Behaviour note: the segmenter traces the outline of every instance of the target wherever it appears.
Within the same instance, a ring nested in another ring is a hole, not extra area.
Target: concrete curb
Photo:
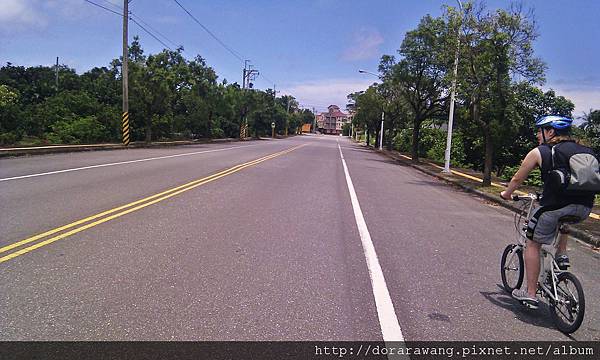
[[[404,159],[394,156],[394,154],[386,150],[380,151],[374,150],[377,152],[400,163],[410,166],[426,174],[443,180],[447,183],[453,185],[458,186],[466,191],[477,195],[487,200],[495,203],[514,212],[520,212],[521,210],[517,207],[513,205],[513,203],[491,195],[461,183],[445,177],[438,172],[435,172],[412,163]],[[600,240],[586,231],[579,229],[575,225],[570,227],[571,236],[596,248],[600,247]]]
[[[121,144],[102,144],[80,145],[53,145],[37,147],[7,148],[0,149],[0,157],[38,155],[56,153],[63,153],[87,151],[116,150],[124,150],[132,148],[168,147],[170,146],[191,145],[211,143],[232,142],[246,141],[247,139],[242,140],[238,139],[229,139],[196,140],[192,141],[180,141],[160,142],[146,143],[142,142],[132,143],[127,147]]]

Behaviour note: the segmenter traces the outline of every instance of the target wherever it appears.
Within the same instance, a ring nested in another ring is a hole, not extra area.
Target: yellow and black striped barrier
[[[247,136],[248,125],[247,122],[245,122],[241,125],[240,130],[240,139],[245,139]]]
[[[129,113],[125,111],[122,115],[122,123],[123,145],[128,146],[130,142],[129,127]]]

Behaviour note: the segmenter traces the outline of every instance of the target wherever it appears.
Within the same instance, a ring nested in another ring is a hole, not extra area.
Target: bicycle
[[[554,258],[554,254],[558,240],[558,231],[552,245],[542,245],[540,253],[540,273],[536,293],[548,301],[551,318],[558,329],[565,334],[573,333],[579,328],[583,320],[585,311],[585,300],[583,288],[580,282],[574,274],[560,269]],[[527,222],[525,221],[522,227],[519,226],[523,219],[525,208],[528,208],[526,219],[530,218],[534,202],[539,199],[539,194],[530,194],[522,196],[514,195],[512,200],[529,200],[529,204],[526,201],[520,212],[515,214],[515,227],[517,235],[517,243],[509,244],[504,250],[501,260],[501,276],[504,289],[509,293],[521,287],[524,277],[524,265],[523,252],[527,242],[526,234],[527,228]],[[560,218],[559,225],[575,222],[578,220],[571,217]],[[527,302],[520,302],[527,307],[532,308]]]

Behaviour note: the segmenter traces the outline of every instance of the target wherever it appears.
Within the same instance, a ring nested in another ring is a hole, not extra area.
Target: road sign
[[[272,122],[271,125],[271,126],[274,130],[275,126],[275,122]]]

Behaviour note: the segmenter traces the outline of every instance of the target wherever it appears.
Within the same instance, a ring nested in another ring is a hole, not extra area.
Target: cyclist
[[[552,168],[552,146],[562,142],[573,142],[571,135],[572,119],[564,117],[551,115],[539,118],[536,122],[538,146],[530,151],[524,158],[520,167],[511,180],[506,189],[500,193],[502,198],[509,200],[512,194],[527,178],[530,172],[536,167],[540,167],[544,185],[539,207],[534,210],[528,222],[527,236],[529,240],[524,252],[525,267],[527,271],[527,289],[516,289],[512,292],[512,296],[519,301],[528,303],[532,308],[537,308],[539,302],[536,296],[537,282],[540,270],[540,249],[542,244],[551,244],[556,236],[556,231],[560,232],[555,258],[559,267],[564,270],[570,265],[566,250],[568,235],[568,226],[564,225],[559,228],[559,220],[565,216],[581,221],[588,217],[594,202],[594,195],[567,195],[560,192],[551,183],[548,173]]]

